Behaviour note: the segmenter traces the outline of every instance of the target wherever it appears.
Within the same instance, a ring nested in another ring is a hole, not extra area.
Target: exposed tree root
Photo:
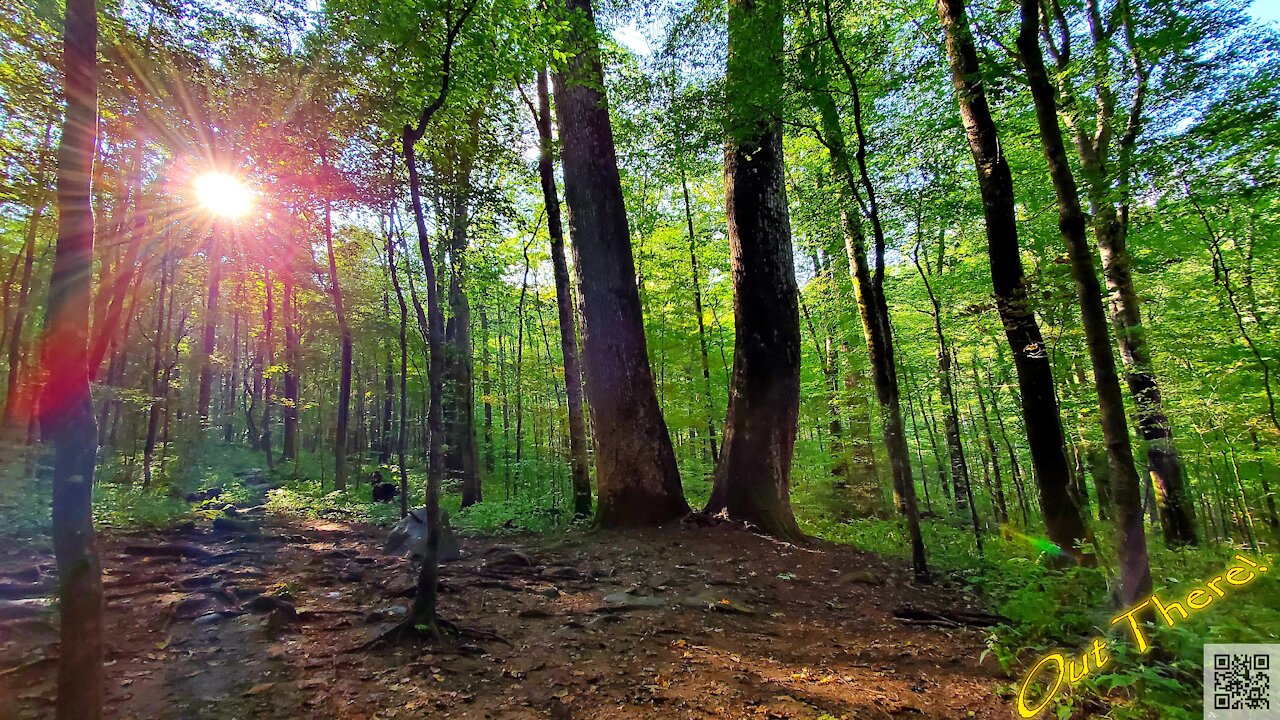
[[[416,622],[411,619],[404,620],[356,648],[356,651],[363,652],[382,646],[404,644],[412,642],[443,643],[463,638],[468,638],[479,641],[494,641],[513,646],[508,640],[490,631],[474,628],[462,627],[448,620],[437,618],[434,622],[428,623]]]

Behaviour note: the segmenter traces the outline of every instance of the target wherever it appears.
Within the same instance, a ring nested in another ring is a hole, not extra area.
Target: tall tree
[[[1126,371],[1125,380],[1137,411],[1138,431],[1145,441],[1148,472],[1154,485],[1164,539],[1172,546],[1197,543],[1194,514],[1186,495],[1183,464],[1176,449],[1159,382],[1151,361],[1151,351],[1133,278],[1133,264],[1127,245],[1135,148],[1143,123],[1151,70],[1135,35],[1132,0],[1120,0],[1110,21],[1103,18],[1099,0],[1085,1],[1087,24],[1093,48],[1088,66],[1091,71],[1096,104],[1095,131],[1089,134],[1080,108],[1082,102],[1071,78],[1079,70],[1072,65],[1069,24],[1057,0],[1050,0],[1052,18],[1042,17],[1042,28],[1058,70],[1061,114],[1071,132],[1083,172],[1095,239],[1101,256],[1116,340]],[[1113,53],[1122,52],[1131,66],[1133,92],[1126,117],[1117,117],[1116,91],[1112,77]],[[1048,30],[1053,25],[1060,32],[1057,42]],[[1116,36],[1123,39],[1123,47],[1115,41]]]
[[[558,195],[554,172],[554,151],[548,74],[542,69],[537,76],[537,106],[534,115],[539,137],[539,154],[538,171],[550,238],[562,356],[564,361],[570,445],[571,483],[575,516],[584,517],[591,515],[592,501],[581,373],[573,295],[569,276]]]
[[[65,112],[58,152],[57,183],[58,236],[47,302],[40,363],[47,376],[38,407],[42,436],[53,448],[53,535],[59,580],[60,640],[56,717],[60,720],[96,720],[102,716],[104,695],[104,643],[101,565],[94,525],[92,503],[96,453],[96,425],[90,393],[89,322],[94,241],[92,183],[98,133],[98,28],[96,0],[67,0],[66,7],[63,60]]]
[[[341,344],[339,389],[337,404],[334,447],[335,467],[335,489],[345,490],[348,483],[348,465],[347,450],[350,404],[352,385],[353,340],[337,268],[333,239],[331,186],[323,188],[323,212],[324,234],[328,264],[329,290],[338,324]],[[328,160],[327,151],[321,150],[322,170],[327,181],[333,176]]]
[[[946,36],[946,43],[959,110],[976,168],[983,204],[989,260],[996,304],[1019,378],[1024,423],[1040,495],[1040,504],[1049,537],[1062,551],[1088,564],[1096,561],[1077,547],[1087,536],[1083,516],[1070,493],[1071,474],[1065,450],[1065,441],[1048,354],[1027,291],[1018,240],[1012,175],[987,102],[982,72],[963,0],[936,0],[936,9]]]
[[[736,336],[724,440],[706,511],[750,522],[764,532],[786,539],[803,538],[791,509],[789,493],[791,465],[799,410],[800,352],[799,310],[785,182],[781,110],[784,7],[776,0],[731,0],[729,7],[726,88],[728,107],[725,149],[726,212],[734,295]]]
[[[583,312],[584,371],[596,452],[598,499],[596,521],[604,527],[654,525],[688,513],[668,430],[657,400],[648,356],[630,237],[608,109],[591,0],[565,0],[572,17],[568,39],[574,55],[554,78],[557,117],[561,131],[564,181]]]
[[[858,78],[841,46],[829,0],[824,0],[822,24],[828,42],[849,84],[857,145],[851,158],[827,75],[818,57],[811,55],[809,61],[810,99],[818,112],[820,126],[817,132],[826,146],[833,173],[837,175],[846,253],[867,346],[877,398],[880,407],[884,438],[890,461],[896,504],[906,517],[912,552],[913,569],[918,577],[926,577],[928,573],[908,448],[902,416],[891,320],[884,291],[886,240],[877,205],[875,190],[866,163],[867,148]],[[872,228],[874,270],[869,261],[863,215]]]
[[[1152,585],[1144,526],[1140,481],[1135,467],[1122,394],[1092,251],[1087,242],[1085,217],[1079,203],[1078,189],[1067,156],[1057,115],[1055,93],[1045,68],[1039,40],[1040,0],[1021,0],[1021,26],[1017,41],[1021,61],[1026,71],[1034,105],[1041,143],[1057,198],[1060,231],[1068,250],[1088,350],[1092,365],[1103,435],[1108,457],[1112,492],[1120,536],[1116,547],[1120,559],[1122,603],[1130,605],[1150,593]],[[994,448],[988,433],[988,441],[994,460]]]

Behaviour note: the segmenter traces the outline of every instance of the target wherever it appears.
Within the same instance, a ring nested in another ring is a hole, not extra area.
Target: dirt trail
[[[363,652],[354,649],[404,613],[413,579],[407,561],[380,554],[382,529],[269,515],[258,533],[217,533],[197,528],[106,537],[109,718],[201,719],[264,718],[421,718],[425,714],[459,718],[1007,718],[1010,710],[995,688],[1008,682],[989,661],[981,665],[982,630],[911,625],[893,617],[902,606],[964,612],[953,587],[916,587],[904,567],[846,547],[817,542],[806,548],[780,544],[731,527],[684,526],[647,532],[463,538],[463,559],[443,567],[441,614],[464,625],[492,632],[506,641],[464,641],[449,647],[396,647]],[[0,622],[0,698],[0,720],[50,716],[57,635],[46,614]],[[19,584],[32,581],[30,550],[0,545],[0,586],[13,597]]]

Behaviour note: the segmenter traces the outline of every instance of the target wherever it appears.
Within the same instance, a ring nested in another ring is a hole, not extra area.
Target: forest
[[[0,0],[0,718],[472,718],[1202,718],[1217,710],[1280,712],[1280,680],[1266,666],[1216,665],[1222,643],[1280,656],[1280,584],[1269,571],[1280,530],[1280,4],[1260,0]]]

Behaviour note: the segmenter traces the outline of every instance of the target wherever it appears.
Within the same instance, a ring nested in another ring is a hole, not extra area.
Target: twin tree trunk
[[[1079,202],[1077,186],[1070,167],[1057,117],[1055,92],[1046,72],[1039,43],[1039,0],[1021,0],[1022,19],[1017,43],[1022,61],[1026,70],[1035,108],[1041,142],[1057,198],[1060,230],[1066,245],[1077,290],[1086,342],[1092,364],[1103,435],[1106,447],[1119,536],[1117,549],[1121,574],[1121,602],[1128,606],[1151,592],[1152,584],[1143,519],[1141,484],[1135,467],[1122,394],[1092,252],[1086,237],[1086,221]]]
[[[592,502],[581,374],[574,306],[565,249],[559,202],[554,175],[554,143],[552,135],[550,102],[547,72],[539,71],[537,82],[538,106],[535,118],[540,141],[539,176],[547,218],[553,263],[561,347],[565,368],[565,379],[570,435],[571,473],[575,516],[582,517],[590,516]],[[491,419],[487,413],[486,424]]]
[[[688,512],[668,431],[657,401],[647,350],[629,231],[604,87],[591,0],[567,0],[567,7],[573,14],[570,41],[577,49],[564,71],[555,76],[556,113],[562,133],[564,182],[583,309],[584,371],[596,452],[598,494],[597,523],[606,527],[654,525],[682,516]]]
[[[90,394],[89,323],[94,234],[91,188],[98,127],[98,30],[95,0],[67,0],[63,63],[66,112],[58,150],[57,183],[58,235],[46,309],[40,362],[47,375],[39,406],[42,436],[53,448],[53,534],[59,581],[60,641],[56,717],[60,720],[97,720],[102,714],[104,687],[103,588],[92,510],[96,447],[96,426]]]
[[[792,513],[789,497],[790,475],[799,408],[800,346],[798,291],[795,278],[785,180],[781,117],[783,90],[782,62],[784,11],[782,3],[771,0],[731,0],[729,7],[726,88],[729,113],[725,149],[726,212],[735,305],[735,345],[724,440],[706,513],[726,513],[730,518],[752,523],[765,533],[796,541],[803,537]]]
[[[993,287],[1004,331],[1014,357],[1021,393],[1022,409],[1033,467],[1040,492],[1040,504],[1049,537],[1062,551],[1089,565],[1097,560],[1076,547],[1085,540],[1086,530],[1082,513],[1069,492],[1071,473],[1065,451],[1065,442],[1048,354],[1027,293],[1018,243],[1012,175],[1000,144],[982,84],[982,73],[963,0],[936,0],[936,8],[944,31],[960,113],[977,171],[983,204]]]

